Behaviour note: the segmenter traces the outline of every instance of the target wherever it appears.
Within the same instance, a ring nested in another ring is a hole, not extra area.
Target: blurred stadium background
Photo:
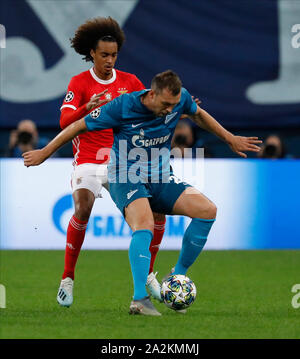
[[[38,168],[25,169],[20,159],[8,159],[10,133],[22,119],[31,119],[36,123],[41,138],[50,139],[59,132],[60,109],[70,77],[90,67],[70,47],[69,40],[77,27],[87,19],[98,16],[113,16],[122,26],[126,35],[126,42],[119,55],[116,68],[136,74],[147,86],[155,73],[171,68],[179,74],[190,93],[200,98],[203,107],[225,127],[236,134],[266,138],[271,134],[279,134],[286,148],[285,155],[275,155],[272,145],[264,157],[276,157],[259,159],[252,153],[247,160],[237,158],[224,143],[208,133],[192,126],[194,138],[193,145],[205,148],[206,158],[200,188],[219,206],[218,219],[205,249],[300,248],[300,230],[297,222],[300,209],[300,192],[299,188],[300,166],[300,24],[300,1],[288,0],[243,0],[193,1],[175,0],[151,1],[145,0],[81,1],[23,0],[25,1],[1,1],[0,22],[6,29],[5,48],[0,48],[1,64],[0,92],[1,216],[1,249],[41,248],[64,249],[67,222],[73,210],[69,182],[72,165],[71,145],[66,145],[55,158]],[[106,192],[103,199],[96,202],[83,248],[128,248],[130,232]],[[187,220],[178,217],[168,219],[166,235],[162,248],[178,249]],[[47,235],[52,237],[51,244],[44,239]],[[188,180],[192,175],[188,170],[185,175]]]

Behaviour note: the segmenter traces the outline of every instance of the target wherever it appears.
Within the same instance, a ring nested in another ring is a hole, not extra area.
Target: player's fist
[[[22,156],[24,159],[24,164],[26,167],[35,166],[39,165],[40,164],[45,161],[46,157],[42,149],[38,149],[40,150],[35,150],[26,152],[22,154]]]

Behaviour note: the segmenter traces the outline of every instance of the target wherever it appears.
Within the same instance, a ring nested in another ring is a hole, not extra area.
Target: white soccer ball
[[[186,276],[182,275],[172,275],[167,278],[167,280],[162,283],[161,292],[161,296],[165,304],[170,308],[175,310],[179,310],[184,309],[188,307],[195,301],[196,295],[196,287],[194,283],[191,279]]]

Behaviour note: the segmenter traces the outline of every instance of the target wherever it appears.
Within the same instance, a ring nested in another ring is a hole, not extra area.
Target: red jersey
[[[117,70],[113,69],[113,75],[111,79],[107,80],[103,80],[97,77],[92,67],[90,70],[83,72],[76,76],[72,77],[68,87],[67,94],[62,105],[61,110],[65,108],[70,108],[76,110],[83,105],[89,102],[90,98],[94,95],[108,89],[104,96],[107,99],[111,100],[122,94],[141,90],[145,88],[139,79],[135,75]],[[99,149],[104,148],[111,148],[113,143],[113,132],[111,128],[99,131],[92,131],[81,134],[74,138],[72,142],[73,146],[74,161],[74,165],[77,165],[85,163],[95,163],[100,164],[108,161],[96,159]],[[94,110],[93,108],[90,112]]]

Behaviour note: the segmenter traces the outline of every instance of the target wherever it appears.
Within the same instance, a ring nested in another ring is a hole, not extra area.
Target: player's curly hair
[[[84,55],[84,60],[93,62],[93,58],[90,54],[91,49],[96,50],[97,45],[99,40],[107,41],[112,42],[116,42],[118,47],[119,52],[125,39],[125,35],[123,31],[115,20],[110,17],[105,18],[103,17],[97,17],[87,21],[83,24],[79,26],[75,33],[74,37],[70,39],[71,45],[75,50],[78,54]]]

